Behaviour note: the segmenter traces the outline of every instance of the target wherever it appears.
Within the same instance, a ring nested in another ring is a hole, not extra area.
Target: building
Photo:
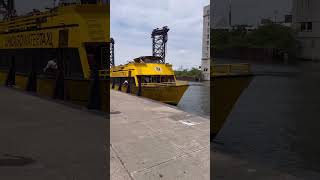
[[[295,30],[298,31],[297,38],[300,43],[300,47],[299,58],[305,59],[316,60],[320,60],[320,10],[319,12],[320,4],[320,0],[293,0],[293,22]]]
[[[201,68],[203,79],[204,80],[210,80],[210,5],[204,7],[203,20],[203,30],[202,49],[202,57]]]

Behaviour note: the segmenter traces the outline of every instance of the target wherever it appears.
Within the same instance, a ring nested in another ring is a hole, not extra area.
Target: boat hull
[[[251,75],[226,75],[224,76],[216,76],[211,79],[211,118],[211,138],[214,138],[218,134],[226,120],[228,116],[232,110],[234,105],[237,101],[242,92],[247,88],[251,81],[253,76]]]
[[[164,86],[144,87],[144,85],[141,89],[141,96],[144,97],[154,100],[173,105],[177,105],[183,96],[188,87],[188,84],[186,83],[177,82],[177,86]],[[114,87],[112,88],[112,85],[110,85],[111,89],[118,90],[123,92],[127,92],[127,86],[121,86],[121,89],[119,89],[119,85],[114,85]],[[129,93],[138,95],[138,87],[134,86],[130,88],[132,89]]]

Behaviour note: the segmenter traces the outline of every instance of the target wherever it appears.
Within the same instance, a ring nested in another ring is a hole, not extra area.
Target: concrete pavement
[[[7,180],[72,180],[107,179],[106,162],[106,121],[106,116],[75,108],[12,89],[4,87],[0,87],[0,179]]]
[[[209,119],[190,114],[173,107],[146,99],[111,90],[111,122],[110,120],[111,135],[110,140],[111,144],[110,148],[111,154],[111,167],[110,171],[112,180],[123,180],[166,179],[170,180],[175,179],[206,180],[210,179],[210,164],[209,139],[210,123]]]

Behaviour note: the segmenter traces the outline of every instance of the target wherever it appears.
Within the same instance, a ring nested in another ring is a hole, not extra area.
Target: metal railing
[[[247,74],[251,74],[251,69],[250,64],[246,63],[243,63],[239,64],[216,64],[211,66],[211,75],[215,76],[224,75],[238,75]]]

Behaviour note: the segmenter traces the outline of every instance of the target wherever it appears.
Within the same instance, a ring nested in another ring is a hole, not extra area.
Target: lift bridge
[[[168,40],[168,34],[169,28],[166,26],[165,26],[161,29],[157,28],[152,31],[151,37],[153,42],[152,43],[152,52],[153,56],[161,57],[160,63],[165,63],[166,53],[166,44]]]
[[[160,61],[161,63],[165,63],[166,51],[166,44],[168,40],[168,34],[169,28],[166,26],[165,26],[161,29],[157,28],[153,30],[151,35],[152,41],[152,55],[154,56],[161,57]],[[111,38],[110,41],[110,66],[115,66],[115,62],[114,47],[115,42],[113,38]]]
[[[0,16],[5,19],[15,16],[16,13],[15,8],[14,0],[0,0]]]
[[[115,66],[115,61],[114,50],[114,46],[115,42],[113,38],[111,38],[110,41],[110,66]]]

